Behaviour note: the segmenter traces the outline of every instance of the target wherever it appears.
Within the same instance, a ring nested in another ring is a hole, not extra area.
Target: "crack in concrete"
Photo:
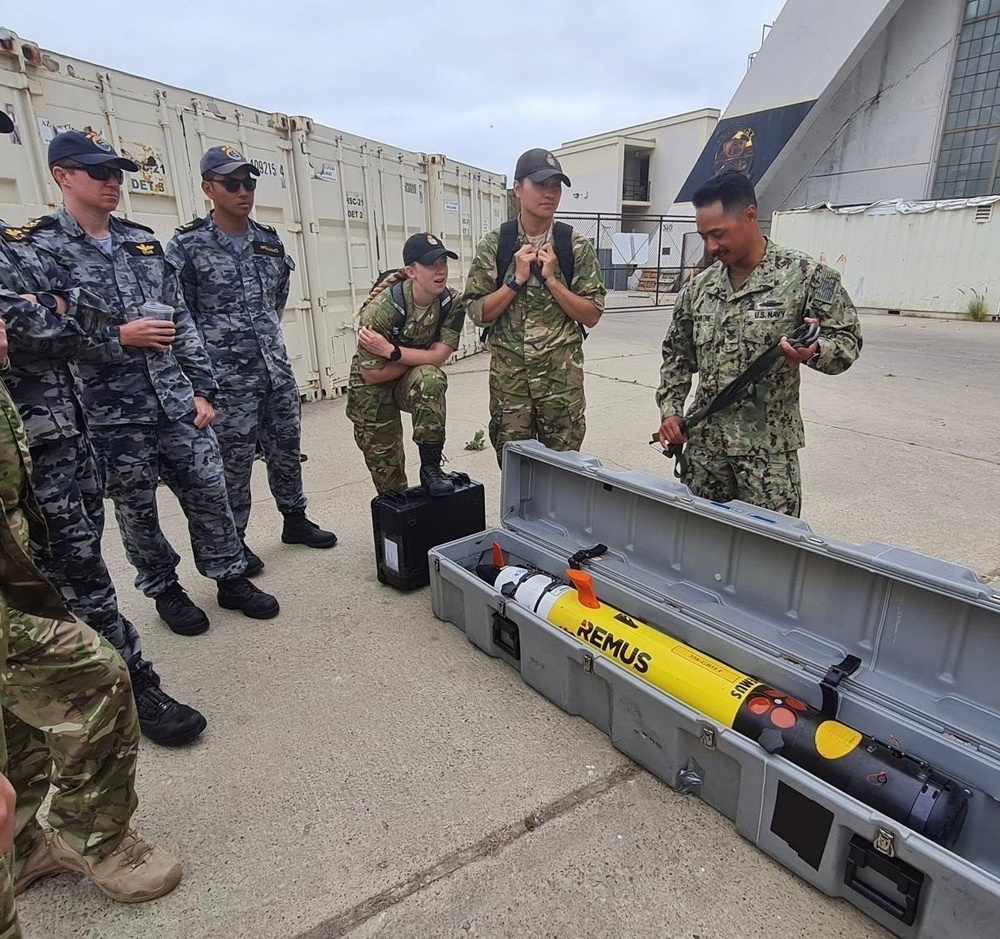
[[[627,384],[655,391],[659,385],[654,385],[642,380],[622,378],[611,375],[604,374],[590,369],[585,369],[585,373],[589,376],[609,381],[618,384]]]
[[[634,763],[626,763],[605,776],[574,790],[542,807],[526,818],[494,830],[479,841],[461,848],[442,858],[435,863],[379,893],[367,898],[353,907],[298,935],[295,939],[339,939],[371,919],[424,889],[479,861],[496,855],[502,850],[552,821],[597,798],[636,776],[641,770]]]

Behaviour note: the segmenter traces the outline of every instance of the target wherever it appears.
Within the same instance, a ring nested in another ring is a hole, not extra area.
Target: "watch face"
[[[43,293],[37,295],[38,303],[42,306],[51,311],[54,311],[58,309],[58,305],[55,297],[50,294]]]

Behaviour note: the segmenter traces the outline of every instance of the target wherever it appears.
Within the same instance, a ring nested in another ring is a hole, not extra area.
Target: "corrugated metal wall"
[[[238,147],[261,171],[254,217],[276,228],[297,263],[284,320],[285,337],[302,393],[308,397],[337,396],[346,384],[355,342],[353,316],[380,271],[399,266],[403,243],[409,235],[425,229],[440,235],[461,260],[452,263],[451,284],[460,290],[478,239],[508,217],[506,177],[433,155],[412,152],[315,124],[311,118],[264,112],[66,57],[13,37],[0,42],[0,103],[17,122],[14,135],[0,137],[0,216],[15,225],[49,211],[61,201],[45,162],[47,145],[54,134],[68,127],[96,130],[139,163],[141,171],[128,177],[119,212],[153,228],[164,242],[179,225],[209,208],[201,191],[198,162],[205,149],[224,142]],[[459,356],[479,350],[475,330],[468,323]]]
[[[776,242],[805,252],[839,270],[847,290],[858,308],[933,313],[962,313],[974,295],[985,295],[991,313],[996,313],[1000,304],[1000,205],[982,199],[948,203],[948,209],[928,203],[881,204],[845,211],[822,207],[774,213],[771,232]]]

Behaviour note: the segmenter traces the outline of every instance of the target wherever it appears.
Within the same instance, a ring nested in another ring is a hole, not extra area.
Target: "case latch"
[[[712,750],[716,749],[716,732],[714,728],[704,725],[701,730],[701,744],[707,749]]]
[[[884,911],[909,926],[915,922],[925,874],[894,856],[894,836],[884,829],[880,829],[873,844],[857,835],[853,836],[850,842],[844,877],[844,883]],[[871,883],[861,879],[860,873],[866,869],[881,880],[883,884]],[[887,881],[898,890],[898,896],[890,896],[881,886]]]
[[[862,660],[858,656],[848,655],[838,664],[831,667],[821,682],[822,699],[821,714],[828,719],[836,718],[839,707],[839,695],[837,688],[843,679],[854,674],[862,664]]]
[[[886,829],[879,827],[876,837],[873,842],[873,846],[874,850],[890,858],[895,858],[894,834]]]

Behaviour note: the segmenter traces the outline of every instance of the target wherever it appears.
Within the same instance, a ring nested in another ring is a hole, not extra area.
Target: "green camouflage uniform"
[[[564,313],[546,287],[534,278],[498,318],[487,324],[481,319],[486,298],[497,289],[496,259],[501,232],[496,230],[486,235],[478,245],[465,290],[469,316],[479,326],[489,326],[490,370],[490,438],[502,466],[502,448],[507,441],[534,439],[555,450],[580,450],[586,431],[583,359],[581,327]],[[574,294],[588,299],[603,313],[605,291],[595,249],[585,237],[573,231],[574,277],[569,287]],[[529,241],[519,221],[516,251]],[[513,259],[502,280],[515,272]],[[565,279],[557,264],[556,276],[565,284]]]
[[[0,939],[21,939],[22,934],[19,926],[14,899],[12,869],[13,851],[0,858]],[[7,643],[10,624],[6,602],[0,592],[0,671],[6,661]],[[6,743],[2,726],[0,726],[0,771],[6,774],[8,761]]]
[[[813,369],[831,375],[845,371],[857,359],[863,343],[856,310],[842,285],[839,272],[806,256],[768,241],[765,257],[738,291],[732,289],[727,268],[717,261],[679,294],[662,348],[663,361],[656,399],[662,418],[682,414],[693,372],[700,376],[692,411],[705,405],[783,335],[790,335],[807,316],[818,319],[822,330],[818,355],[807,364]],[[799,407],[800,368],[783,357],[770,373],[743,401],[708,418],[691,430],[687,454],[689,470],[683,481],[698,495],[721,502],[737,499],[797,517],[802,502],[797,450],[804,445],[804,429]]]
[[[112,647],[85,624],[74,620],[53,588],[35,568],[29,554],[29,540],[45,542],[44,526],[30,488],[30,457],[22,421],[6,387],[0,382],[0,573],[0,605],[3,609],[7,654],[0,673],[6,743],[10,761],[5,770],[17,794],[15,856],[25,857],[40,829],[36,815],[53,782],[56,788],[46,820],[68,845],[81,854],[106,853],[122,839],[137,803],[133,782],[139,730],[127,667]]]
[[[376,370],[384,367],[389,360],[367,352],[360,344],[351,366],[346,414],[354,424],[356,443],[362,451],[379,494],[407,488],[401,411],[412,414],[413,440],[418,444],[443,444],[445,439],[447,375],[435,365],[414,366],[398,379],[381,383],[365,383],[360,369]],[[408,280],[403,286],[403,297],[407,315],[400,337],[400,346],[427,349],[437,340],[454,349],[458,349],[465,316],[463,299],[449,287],[453,302],[446,319],[441,321],[440,301],[436,298],[421,319],[413,318],[412,284]],[[363,306],[360,312],[360,326],[367,326],[390,340],[397,315],[390,289],[384,289]]]

